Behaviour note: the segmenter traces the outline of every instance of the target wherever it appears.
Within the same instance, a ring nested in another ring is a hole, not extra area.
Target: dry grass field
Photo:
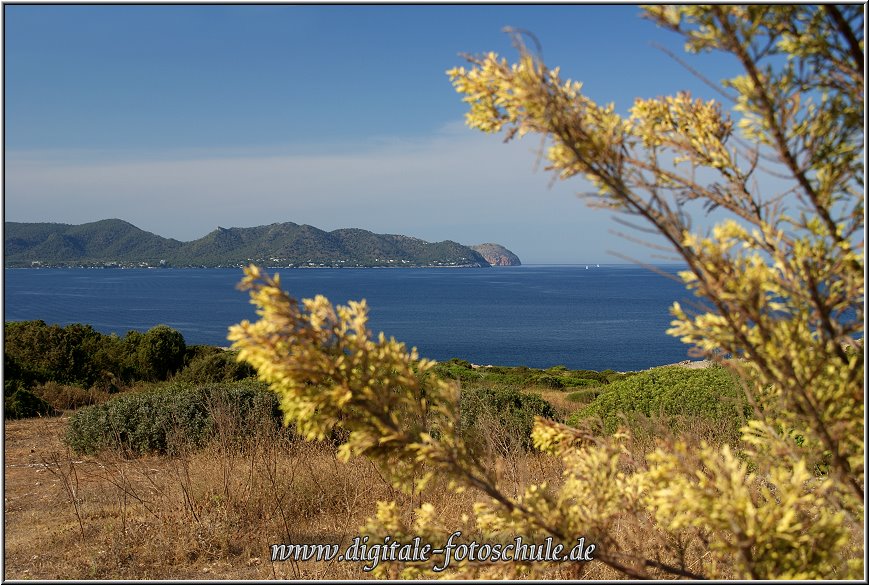
[[[202,451],[169,456],[125,458],[109,451],[93,457],[71,454],[61,440],[66,426],[67,416],[6,421],[5,434],[5,579],[363,579],[369,576],[358,562],[270,562],[270,543],[302,543],[349,544],[381,500],[395,500],[409,512],[423,499],[436,507],[444,527],[472,530],[463,514],[471,515],[475,493],[455,494],[436,481],[420,496],[412,498],[394,491],[368,460],[354,460],[344,465],[336,459],[333,446],[290,439],[268,430],[256,431],[243,447],[227,447],[219,438]],[[501,458],[498,468],[505,484],[515,492],[531,481],[559,481],[557,462],[540,454]]]
[[[277,427],[270,417],[241,429],[238,417],[228,416],[224,404],[209,411],[216,423],[214,435],[204,448],[195,449],[183,444],[170,455],[131,455],[109,449],[89,457],[71,452],[63,440],[72,410],[60,416],[6,421],[4,433],[5,579],[229,579],[233,580],[298,579],[354,580],[371,578],[361,562],[317,561],[271,561],[271,544],[337,544],[343,552],[377,510],[378,502],[395,501],[406,521],[423,502],[433,505],[439,534],[462,530],[462,539],[486,540],[474,525],[474,504],[486,497],[471,490],[456,494],[445,479],[437,477],[413,497],[394,490],[369,459],[338,460],[334,443],[304,441]],[[546,482],[553,491],[562,484],[562,460],[520,447],[513,430],[494,423],[489,412],[476,420],[481,457],[497,475],[499,489],[513,499],[530,485]],[[648,516],[625,512],[616,516],[608,531],[616,539],[608,545],[627,558],[652,559],[696,571],[708,553],[708,535],[665,536]],[[666,420],[634,420],[632,439],[625,445],[631,465],[643,466],[647,454],[658,445],[676,438]],[[677,437],[698,450],[701,442],[733,441],[732,431],[720,421],[691,418],[678,425]],[[545,567],[535,578],[564,579],[618,579],[624,576],[594,560],[589,563],[559,563]],[[564,390],[535,387],[530,390],[546,400],[561,418],[580,407]],[[523,567],[501,564],[500,569],[521,571]],[[854,529],[854,538],[862,538],[862,531]],[[451,577],[432,572],[423,576]],[[389,576],[398,578],[397,566]]]
[[[480,538],[473,524],[473,503],[483,497],[470,491],[456,494],[442,481],[434,480],[422,494],[411,497],[393,490],[370,461],[358,459],[345,464],[337,460],[333,444],[307,443],[265,426],[251,430],[241,446],[229,434],[220,435],[203,450],[170,455],[129,458],[107,450],[96,456],[78,456],[68,450],[62,442],[67,416],[7,421],[5,431],[5,579],[367,579],[360,562],[271,562],[271,543],[316,543],[348,545],[376,510],[378,501],[396,500],[409,518],[413,509],[426,501],[435,507],[439,524],[445,533],[461,529],[466,536]],[[513,497],[530,484],[545,481],[554,487],[560,484],[562,469],[558,460],[542,454],[517,450],[490,459],[504,490]],[[672,557],[675,544],[659,541],[647,519],[628,517],[618,532],[626,548]],[[550,578],[614,579],[621,576],[599,562],[554,565],[544,574]],[[677,542],[680,553],[699,558],[703,551]],[[496,452],[503,437],[491,432],[489,449]],[[649,444],[634,446],[645,451]]]

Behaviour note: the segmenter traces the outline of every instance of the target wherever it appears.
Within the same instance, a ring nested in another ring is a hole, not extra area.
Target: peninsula
[[[288,222],[248,228],[218,228],[203,237],[190,242],[183,242],[150,233],[120,219],[108,219],[84,224],[5,222],[5,268],[58,267],[238,267],[253,263],[266,267],[484,267],[504,264],[508,253],[519,264],[514,254],[500,246],[498,255],[489,254],[491,244],[481,251],[449,240],[434,243],[403,235],[377,234],[363,229],[349,228],[327,232],[312,226]]]

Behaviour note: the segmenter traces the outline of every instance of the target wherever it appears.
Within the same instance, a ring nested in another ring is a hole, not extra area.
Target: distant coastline
[[[232,269],[240,269],[249,265],[243,263],[238,265],[204,266],[171,266],[75,265],[52,266],[48,265],[14,266],[4,266],[5,270],[45,270],[68,269],[97,270],[137,270],[141,269],[164,270]],[[537,267],[556,268],[576,268],[581,269],[588,266],[590,270],[594,268],[623,268],[627,269],[648,266],[659,268],[687,267],[687,265],[676,263],[649,264],[613,263],[600,264],[559,262],[555,263],[538,262],[511,266],[493,266],[493,268],[533,268]],[[261,268],[272,269],[361,269],[396,269],[409,268],[413,269],[430,268],[465,268],[469,266],[348,266],[344,265],[330,266],[290,266],[263,264]]]
[[[189,270],[204,270],[241,269],[249,265],[249,263],[234,265],[221,265],[207,266],[203,265],[175,266],[103,265],[65,265],[5,266],[4,270],[23,270],[27,271],[46,270]],[[292,266],[261,264],[256,264],[262,268],[272,270],[280,269],[303,270],[319,270],[330,269],[353,270],[375,270],[382,269],[389,270],[412,269],[456,269],[481,268],[477,265],[414,265],[392,266],[385,265],[365,266],[329,265],[319,266],[310,266],[306,265]],[[494,268],[503,268],[495,265]]]
[[[452,241],[428,242],[415,237],[393,234],[379,234],[356,228],[339,229],[328,232],[312,226],[287,222],[247,228],[217,228],[206,236],[190,242],[182,242],[147,232],[121,219],[109,219],[83,224],[5,222],[4,268],[238,268],[252,263],[271,268],[346,268],[416,267],[487,268],[493,265],[521,265],[519,258],[503,246],[491,243],[468,246]]]

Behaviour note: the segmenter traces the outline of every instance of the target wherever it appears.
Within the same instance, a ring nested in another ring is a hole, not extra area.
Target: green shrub
[[[103,336],[88,325],[74,324],[63,327],[56,325],[48,325],[43,321],[7,322],[4,333],[4,363],[7,368],[6,377],[19,379],[28,387],[35,383],[54,381],[61,383],[89,386],[98,378],[102,364],[95,359],[102,355],[99,350]]]
[[[138,371],[138,379],[158,381],[165,380],[183,367],[186,350],[186,344],[181,333],[165,325],[160,324],[152,328],[145,333],[137,336],[127,335],[135,342],[130,343],[131,357]]]
[[[607,383],[607,382],[596,379],[581,378],[572,376],[564,376],[562,380],[563,387],[567,388],[588,387],[598,387]]]
[[[556,389],[569,388],[592,387],[607,384],[613,378],[620,378],[626,376],[610,370],[599,372],[591,370],[570,370],[561,364],[544,370],[522,366],[490,366],[474,368],[466,361],[454,358],[449,361],[438,364],[435,368],[435,373],[443,378],[471,382],[479,382],[490,385],[519,388],[540,387]]]
[[[553,407],[538,395],[522,392],[512,388],[481,387],[473,389],[467,389],[462,392],[460,401],[461,417],[461,425],[464,433],[472,443],[478,443],[497,434],[502,438],[501,444],[507,449],[516,446],[529,449],[531,443],[530,437],[535,415],[557,420],[557,414]]]
[[[511,386],[519,388],[530,386],[534,383],[534,379],[537,374],[537,370],[531,370],[527,368],[495,366],[481,368],[482,372],[481,379],[488,383],[505,386]]]
[[[35,370],[32,365],[21,363],[17,357],[12,355],[7,351],[4,351],[4,366],[3,370],[4,388],[4,396],[10,395],[15,389],[22,388],[28,388],[45,377]]]
[[[242,432],[269,418],[272,424],[279,425],[281,418],[276,397],[261,383],[247,381],[227,384],[192,385],[181,383],[167,383],[149,390],[120,394],[102,404],[83,408],[70,417],[65,441],[76,453],[91,454],[107,449],[119,450],[132,455],[147,453],[172,453],[181,448],[199,448],[208,443],[222,425]]]
[[[479,381],[482,377],[478,370],[474,369],[469,362],[457,358],[453,358],[448,361],[439,363],[434,368],[434,373],[441,378],[449,380],[457,380],[467,382]]]
[[[582,419],[598,417],[602,420],[604,432],[611,433],[626,420],[630,421],[636,414],[645,417],[698,417],[727,421],[738,426],[749,412],[744,396],[732,373],[717,364],[703,369],[691,369],[673,366],[652,369],[609,384],[592,403],[570,416],[567,423],[575,425]]]
[[[566,398],[573,402],[578,402],[587,403],[597,398],[605,389],[596,385],[596,387],[592,388],[575,391],[567,394]]]
[[[559,389],[565,387],[564,379],[560,376],[548,374],[542,374],[534,378],[535,384],[548,388]]]
[[[596,372],[587,370],[572,371],[564,369],[558,369],[550,368],[543,373],[536,375],[533,379],[535,384],[541,386],[555,389],[585,387],[595,387],[608,383],[606,377]],[[558,368],[563,368],[563,366],[558,366]]]
[[[14,390],[10,395],[4,395],[4,419],[16,419],[50,415],[56,414],[55,409],[47,402],[32,392],[22,388]]]
[[[592,370],[572,370],[565,373],[574,378],[591,380],[605,384],[609,382],[608,376],[613,373],[616,373],[612,370],[607,370],[600,372]]]
[[[220,353],[226,350],[219,347],[210,345],[195,344],[191,345],[186,345],[184,359],[185,367],[194,361],[203,357]]]
[[[255,371],[247,362],[240,362],[236,360],[237,352],[211,347],[211,351],[197,350],[191,358],[188,351],[187,365],[173,378],[177,381],[196,383],[221,382],[239,381],[256,375]]]
[[[32,389],[35,385],[53,382],[113,392],[122,384],[139,380],[160,381],[180,369],[184,365],[185,345],[182,333],[160,324],[145,333],[131,331],[123,338],[113,335],[103,335],[90,326],[76,323],[65,326],[49,325],[42,321],[6,322],[4,334],[4,380],[20,381],[24,388]]]
[[[605,370],[600,373],[604,375],[607,383],[610,383],[626,379],[639,373],[640,372],[616,372],[612,370]]]

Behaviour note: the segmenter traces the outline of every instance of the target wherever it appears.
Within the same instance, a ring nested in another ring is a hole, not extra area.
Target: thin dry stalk
[[[75,464],[70,452],[67,449],[67,456],[63,461],[57,452],[51,453],[46,460],[43,456],[42,463],[46,469],[59,479],[74,509],[79,526],[82,538],[86,536],[80,507],[82,502],[79,495],[79,479]]]

